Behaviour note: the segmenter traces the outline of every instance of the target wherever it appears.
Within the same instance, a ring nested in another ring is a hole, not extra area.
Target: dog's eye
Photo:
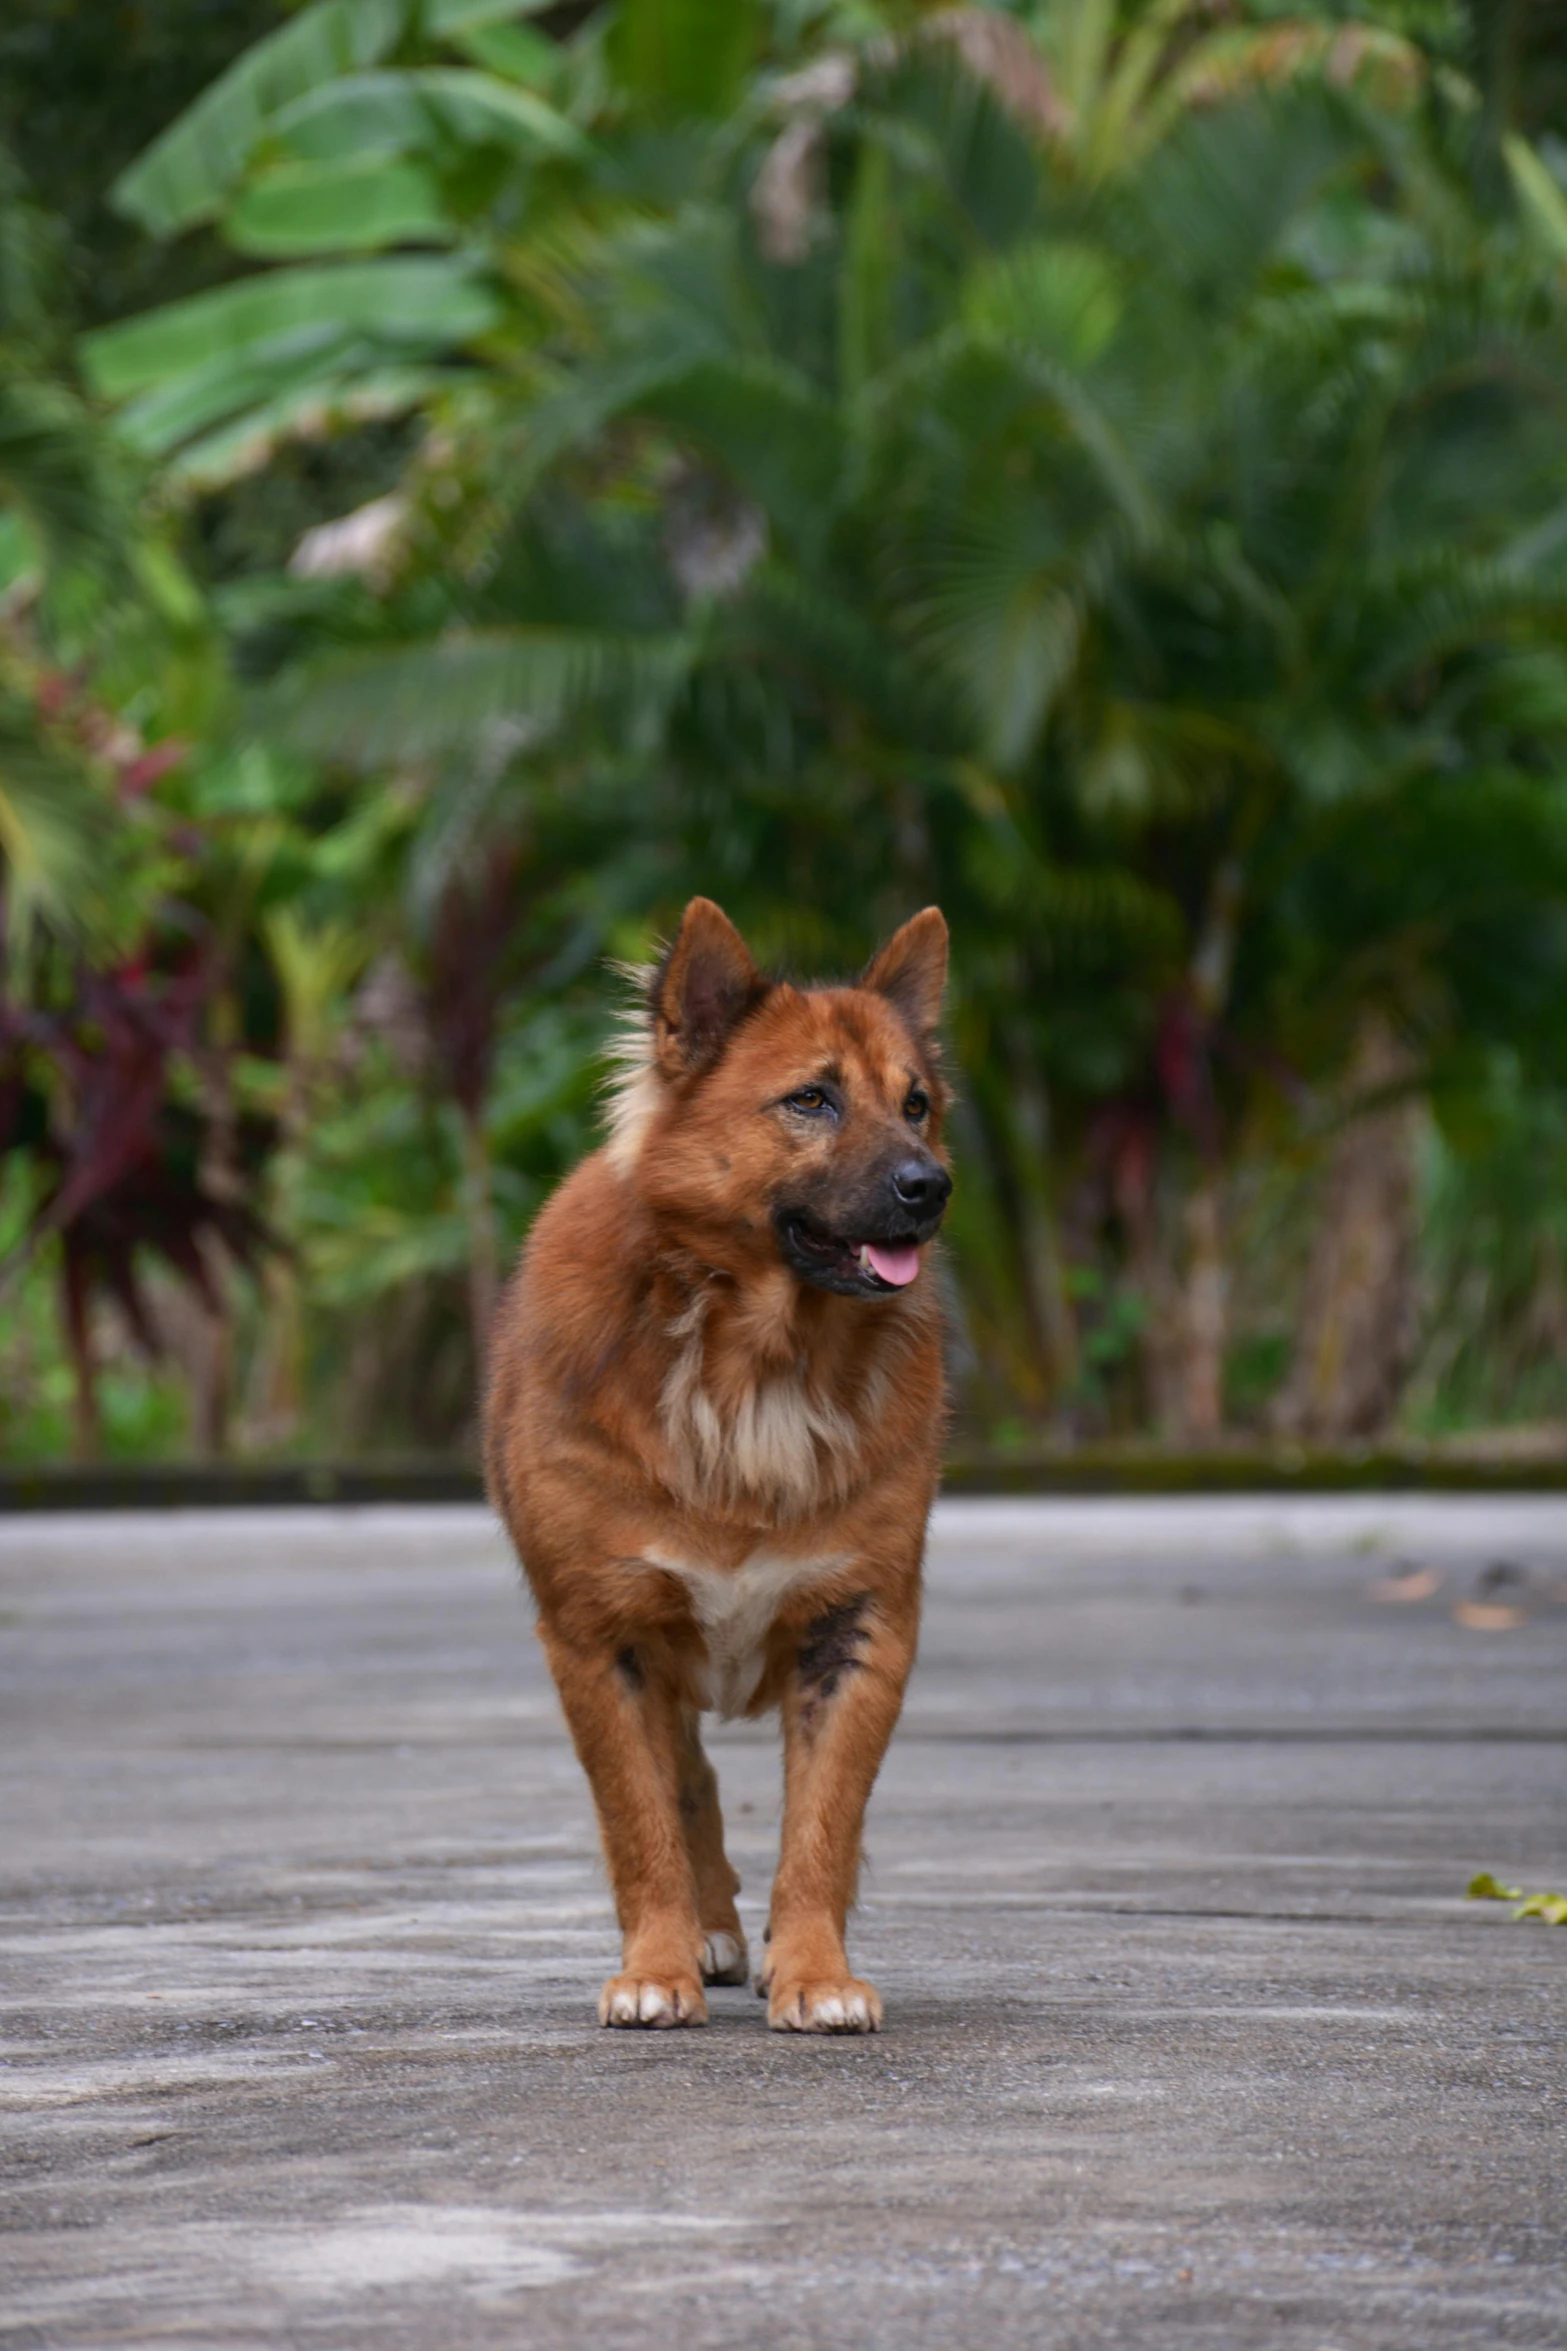
[[[810,1114],[823,1112],[830,1107],[827,1095],[820,1086],[808,1085],[798,1089],[786,1098],[787,1107]]]
[[[915,1088],[907,1097],[903,1107],[903,1114],[910,1123],[920,1123],[929,1111],[929,1098],[921,1091]]]

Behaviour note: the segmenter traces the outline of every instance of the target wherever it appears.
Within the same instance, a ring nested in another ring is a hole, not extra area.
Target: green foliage
[[[6,887],[7,942],[12,958],[24,954],[37,917],[80,934],[105,923],[116,784],[136,777],[147,741],[188,720],[208,697],[199,674],[208,663],[200,602],[166,544],[139,511],[133,468],[68,374],[63,344],[50,330],[45,293],[47,269],[58,240],[11,158],[0,148],[0,879]],[[135,676],[136,723],[117,716],[128,671]]]
[[[1438,1118],[1427,1142],[1424,1205],[1426,1326],[1407,1411],[1415,1424],[1436,1433],[1467,1425],[1557,1419],[1567,1412],[1567,1104],[1560,1086],[1531,1080],[1515,1051],[1502,1047],[1470,1068],[1459,1067],[1437,1102]]]
[[[84,347],[94,388],[110,400],[139,395],[125,422],[133,440],[152,454],[164,454],[250,401],[318,382],[333,367],[378,368],[391,358],[422,354],[487,331],[498,318],[495,300],[462,262],[440,258],[391,257],[358,263],[324,264],[245,280],[189,299],[151,317],[100,330]]]
[[[190,539],[376,453],[378,498],[271,564],[259,521],[221,607],[245,695],[232,735],[210,684],[202,756],[165,797],[211,838],[194,882],[278,1029],[249,1079],[284,1125],[273,1184],[301,1271],[280,1326],[468,1288],[476,1328],[503,1255],[587,1136],[605,954],[641,950],[696,887],[721,896],[772,957],[849,969],[910,906],[940,898],[955,929],[960,1184],[952,1231],[980,1414],[1098,1430],[1183,1417],[1160,1367],[1190,1360],[1202,1231],[1240,1258],[1242,1192],[1265,1167],[1299,1197],[1368,1021],[1385,1023],[1435,1113],[1425,1198],[1428,1322],[1408,1409],[1426,1425],[1556,1403],[1565,1339],[1540,1309],[1556,1244],[1567,888],[1567,320],[1555,158],[1504,115],[1456,11],[1096,6],[940,11],[627,1],[588,16],[478,0],[318,0],[241,55],[118,182],[118,203],[160,236],[205,226],[244,266],[86,339],[86,372]],[[69,547],[59,578],[121,561],[89,468],[111,464],[85,406],[38,369],[59,433],[18,447],[15,545]],[[1230,1408],[1258,1422],[1284,1374],[1288,1299],[1231,1350]],[[406,1035],[365,1012],[395,971]],[[309,1380],[294,1366],[274,1422],[296,1428]]]
[[[671,8],[659,0],[625,0],[615,15],[609,39],[609,55],[617,77],[656,120],[689,116],[722,117],[741,101],[748,71],[759,45],[760,11],[753,0],[688,0],[686,5]]]
[[[284,12],[280,0],[169,0],[134,10],[101,6],[101,0],[12,0],[0,14],[0,143],[15,157],[47,218],[50,256],[44,291],[53,332],[63,344],[73,330],[193,290],[230,266],[222,250],[204,233],[161,246],[109,205],[108,192],[119,173],[242,49],[275,27]]]
[[[156,235],[166,235],[213,216],[241,174],[270,117],[340,77],[376,63],[396,45],[412,14],[408,0],[316,0],[291,21],[249,49],[121,176],[114,193],[119,207]]]
[[[447,242],[454,233],[441,201],[439,187],[426,167],[376,156],[337,163],[283,165],[246,189],[225,222],[228,238],[237,250],[262,257],[290,259],[330,251],[380,251],[392,246]]]

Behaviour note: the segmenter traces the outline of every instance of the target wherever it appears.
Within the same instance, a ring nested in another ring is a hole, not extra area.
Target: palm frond
[[[19,953],[34,920],[41,915],[66,935],[84,928],[92,918],[111,812],[82,758],[64,743],[54,740],[34,704],[13,689],[0,688],[0,870],[4,873],[8,947]]]
[[[838,411],[789,369],[762,358],[708,358],[683,376],[647,388],[636,403],[640,412],[661,420],[717,460],[787,536],[807,544],[817,542],[830,525],[846,454],[844,427]]]
[[[1186,113],[1112,207],[1132,223],[1155,282],[1181,286],[1202,309],[1234,311],[1249,297],[1288,228],[1335,177],[1368,164],[1368,144],[1354,108],[1323,88],[1301,88],[1268,97],[1254,96],[1211,113]]]
[[[84,572],[104,586],[129,582],[134,535],[133,512],[125,471],[94,417],[64,386],[49,381],[0,374],[0,500],[26,517],[47,572]]]
[[[496,728],[521,730],[515,749],[541,739],[570,717],[591,708],[619,712],[626,728],[655,723],[690,666],[692,646],[685,637],[616,638],[588,631],[519,626],[487,631],[451,631],[437,640],[337,654],[292,673],[263,703],[257,715],[270,733],[292,750],[365,770],[477,752]]]
[[[1508,564],[1443,547],[1423,552],[1377,577],[1368,615],[1369,683],[1383,691],[1412,670],[1490,642],[1506,641],[1528,632],[1560,642],[1567,631],[1567,575],[1547,580]]]

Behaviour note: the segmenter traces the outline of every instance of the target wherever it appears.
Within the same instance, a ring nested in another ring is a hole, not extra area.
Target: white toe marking
[[[840,2027],[846,2022],[843,2002],[836,1996],[829,1996],[815,2004],[814,2021],[829,2027]]]
[[[632,2024],[638,2020],[638,2010],[636,1994],[628,1989],[622,1989],[615,1994],[611,2006],[611,2020],[616,2023]]]
[[[704,1939],[703,1969],[706,1974],[716,1975],[728,1972],[738,1964],[740,1956],[740,1945],[735,1937],[724,1931],[715,1931]]]
[[[641,2023],[653,2023],[671,2012],[671,2002],[660,1986],[650,1983],[642,1987],[638,2016]]]
[[[861,1993],[851,1997],[847,2007],[847,2021],[862,2030],[868,2028],[870,2019],[867,2001]]]

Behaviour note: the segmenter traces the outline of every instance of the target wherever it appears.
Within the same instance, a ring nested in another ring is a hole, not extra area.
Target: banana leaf
[[[493,145],[578,156],[588,153],[590,144],[575,126],[532,92],[472,67],[436,67],[406,71],[372,71],[346,76],[309,91],[275,115],[269,130],[296,157],[335,165],[354,155],[391,155],[442,148],[458,151],[476,146]]]
[[[501,315],[497,294],[468,258],[388,257],[354,263],[305,265],[245,279],[174,303],[87,337],[81,349],[89,379],[100,395],[117,401],[166,387],[183,375],[255,358],[285,337],[361,333],[395,350],[463,345],[488,331]]]
[[[168,236],[217,215],[240,178],[269,118],[289,103],[341,75],[375,63],[392,51],[415,12],[409,0],[319,0],[288,24],[250,48],[123,173],[110,191],[113,204],[154,236]]]
[[[225,217],[224,236],[239,251],[267,258],[290,260],[317,254],[372,251],[407,243],[450,244],[459,233],[444,204],[438,181],[426,166],[412,160],[372,158],[344,164],[282,166],[247,186]]]

